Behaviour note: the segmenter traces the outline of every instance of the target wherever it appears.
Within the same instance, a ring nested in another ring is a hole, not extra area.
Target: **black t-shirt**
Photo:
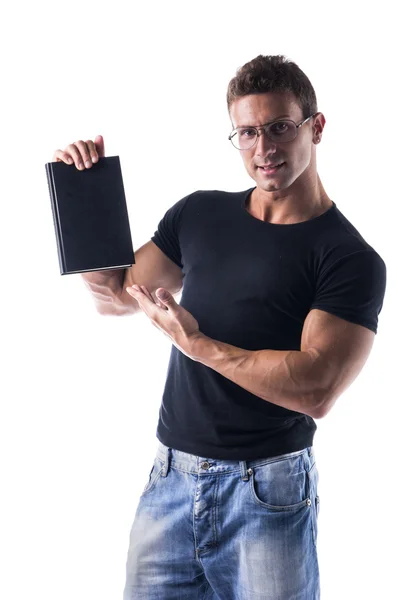
[[[339,210],[335,202],[324,214],[307,221],[293,224],[273,224],[253,217],[244,206],[254,187],[242,192],[196,191],[181,199],[165,213],[152,240],[183,272],[183,288],[180,304],[198,320],[200,332],[211,338],[248,350],[300,350],[302,328],[308,312],[315,307],[377,332],[378,315],[382,307],[386,284],[386,268],[383,260]],[[172,345],[156,436],[166,446],[204,457],[239,460],[269,457],[296,451],[312,445],[317,424],[310,416],[275,405],[249,392],[210,368],[189,358]]]

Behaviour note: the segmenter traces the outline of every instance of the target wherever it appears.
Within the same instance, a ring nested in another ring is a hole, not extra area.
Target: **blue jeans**
[[[140,497],[130,535],[130,542],[126,566],[126,581],[123,600],[320,600],[320,584],[317,554],[317,523],[319,500],[317,489],[319,477],[313,447],[269,458],[244,461],[204,458],[170,448],[159,443],[148,481]]]

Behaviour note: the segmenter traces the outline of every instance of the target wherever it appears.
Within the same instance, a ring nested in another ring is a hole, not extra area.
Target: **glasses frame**
[[[245,129],[255,129],[257,137],[254,142],[249,148],[241,149],[236,147],[231,139],[236,135],[237,130],[242,128],[234,128],[228,138],[231,142],[234,148],[239,150],[244,151],[248,150],[252,148],[257,144],[259,136],[261,135],[260,129],[262,129],[267,137],[272,141],[277,142],[271,138],[268,131],[271,126],[281,122],[286,122],[290,121],[295,125],[296,129],[296,135],[290,140],[279,142],[276,143],[287,143],[297,138],[299,128],[313,117],[319,113],[317,112],[297,124],[293,120],[289,119],[280,119],[271,123],[265,124],[261,126],[257,126],[242,127]]]

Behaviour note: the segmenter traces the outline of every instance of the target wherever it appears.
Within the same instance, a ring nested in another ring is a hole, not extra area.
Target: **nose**
[[[258,130],[258,136],[257,141],[255,147],[255,151],[257,155],[264,155],[269,149],[276,150],[276,143],[270,140],[266,134],[265,129],[261,129],[263,130]]]

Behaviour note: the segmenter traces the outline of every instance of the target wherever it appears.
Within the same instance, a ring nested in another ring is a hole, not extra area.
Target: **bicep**
[[[176,295],[182,289],[183,275],[182,269],[166,256],[156,244],[151,240],[135,251],[135,264],[128,268],[125,273],[125,278],[121,294],[121,300],[128,304],[137,303],[126,291],[126,287],[136,284],[145,286],[152,295],[160,287],[167,289],[171,294]]]
[[[366,327],[353,323],[322,310],[312,309],[307,316],[304,323],[301,339],[301,351],[309,352],[315,356],[316,375],[320,380],[326,393],[322,404],[317,413],[319,417],[324,416],[330,409],[336,400],[357,377],[366,362],[372,348],[376,333]]]

